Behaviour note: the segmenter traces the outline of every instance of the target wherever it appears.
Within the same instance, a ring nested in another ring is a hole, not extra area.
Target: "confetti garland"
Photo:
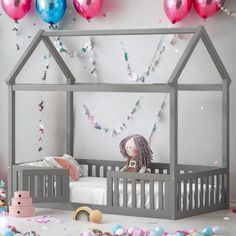
[[[38,139],[39,143],[38,152],[44,151],[43,150],[43,137],[45,132],[44,123],[43,125],[44,121],[44,112],[45,104],[43,96],[43,95],[42,91],[40,96],[41,100],[39,104],[38,105],[38,111],[40,112],[39,127],[39,137]]]
[[[13,29],[12,30],[14,33],[15,31],[15,42],[17,51],[21,50],[20,49],[20,47],[18,41],[19,31],[20,33],[19,27],[19,23],[16,19],[15,21],[15,25]]]
[[[120,42],[121,47],[124,60],[125,61],[129,79],[132,81],[140,82],[144,83],[150,75],[151,72],[154,72],[157,67],[158,67],[161,60],[161,58],[163,54],[166,50],[166,45],[164,42],[163,44],[164,36],[162,36],[158,44],[153,56],[150,64],[146,67],[145,71],[138,75],[138,73],[134,72],[130,65],[128,52],[125,46],[123,41]],[[170,45],[175,45],[177,38],[175,34],[174,34],[170,41]]]
[[[223,6],[223,4],[221,4],[220,2],[218,3],[221,10],[229,16],[236,18],[236,11],[232,10],[229,9]]]
[[[130,65],[128,53],[123,41],[120,42],[121,47],[124,60],[126,63],[127,70],[129,79],[133,81],[139,82],[139,81],[143,83],[145,82],[151,71],[154,72],[156,67],[158,66],[162,55],[165,52],[166,46],[163,42],[163,37],[162,37],[158,44],[153,56],[151,62],[144,72],[141,73],[141,75],[139,75],[135,72],[132,69]],[[157,56],[158,51],[159,51],[159,55]]]
[[[167,94],[165,94],[163,98],[159,109],[156,116],[156,120],[154,124],[151,132],[149,136],[148,141],[149,145],[151,145],[151,143],[154,133],[156,133],[157,132],[158,124],[159,123],[161,118],[162,118],[162,113],[166,105],[166,100]]]
[[[95,80],[96,84],[98,81],[98,72],[96,66],[96,56],[94,50],[94,43],[95,45],[94,38],[93,40],[90,36],[88,39],[85,43],[80,50],[75,49],[73,50],[68,49],[68,47],[61,41],[60,37],[56,37],[55,41],[54,39],[54,44],[59,53],[63,53],[69,57],[70,58],[78,60],[78,59],[82,59],[83,56],[87,54],[89,58],[90,66],[90,72],[93,76]],[[83,68],[86,69],[86,66]]]
[[[102,125],[96,121],[95,117],[92,115],[91,115],[90,111],[87,106],[83,105],[84,110],[84,114],[87,116],[88,120],[93,126],[93,128],[97,129],[98,130],[104,131],[106,133],[111,135],[111,137],[113,137],[119,134],[126,128],[127,128],[127,122],[131,120],[132,119],[134,115],[140,107],[140,102],[142,98],[143,97],[140,97],[135,104],[134,108],[131,111],[126,117],[125,121],[116,126],[118,128],[107,128],[106,126]]]

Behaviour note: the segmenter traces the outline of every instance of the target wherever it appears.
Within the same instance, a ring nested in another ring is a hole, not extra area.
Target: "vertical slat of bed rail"
[[[145,181],[144,180],[140,180],[140,192],[141,204],[141,208],[144,209],[145,209]],[[154,170],[155,172],[155,169]]]
[[[43,176],[41,175],[37,175],[37,197],[40,199],[44,198],[43,197],[43,190],[44,192],[43,185]]]
[[[202,208],[204,204],[203,203],[203,194],[204,188],[203,177],[200,177],[200,208]]]
[[[29,191],[29,176],[24,173],[24,171],[22,171],[23,175],[22,181],[23,180],[22,186],[22,190],[25,191]]]
[[[190,210],[190,212],[193,208],[193,190],[192,186],[193,188],[192,184],[193,184],[191,177],[189,180],[189,199],[188,210]]]
[[[158,209],[163,210],[163,181],[158,181],[159,187],[159,205]]]
[[[198,199],[198,178],[196,178],[195,181],[195,189],[194,200],[195,206],[194,204],[194,209],[198,209],[199,208]]]
[[[92,176],[92,165],[89,164],[88,167],[88,176]]]
[[[222,187],[221,185],[222,191],[220,192],[222,192],[221,196],[222,200],[222,203],[225,203],[225,179],[224,174],[220,175],[222,176]]]
[[[96,165],[96,177],[100,177],[100,166]]]
[[[184,180],[183,183],[184,184],[183,189],[183,211],[186,211],[187,209],[187,196],[188,198],[187,194],[188,196],[187,189],[187,180]]]
[[[164,196],[164,209],[165,211],[169,211],[170,209],[170,203],[169,205],[170,197],[170,189],[169,189],[170,187],[169,182],[163,182],[165,183]]]
[[[17,170],[13,168],[12,176],[13,174],[12,178],[12,182],[13,186],[12,188],[13,190],[13,194],[15,191],[18,191],[18,171]]]
[[[228,201],[228,188],[231,187],[226,185],[229,183],[228,178],[229,178],[229,174],[227,173],[225,173],[224,176],[225,183],[224,181],[225,191],[224,192],[225,194],[224,195],[225,203],[230,203],[226,201]]]
[[[119,206],[119,178],[114,178],[114,206]]]
[[[181,194],[182,196],[181,189],[181,181],[179,181],[181,180],[177,181],[177,211],[180,212],[181,212],[182,208],[181,205],[182,207]]]
[[[56,175],[56,197],[61,197],[62,195],[62,176]]]
[[[32,198],[36,197],[35,196],[35,176],[34,175],[30,175],[30,193]]]
[[[215,204],[219,204],[219,185],[220,187],[219,178],[219,174],[217,174],[216,177],[216,195]]]
[[[123,207],[127,207],[127,179],[125,178],[123,178]]]
[[[103,166],[103,177],[107,177],[107,166]]]
[[[113,178],[109,177],[107,177],[107,204],[108,206],[112,206],[113,204]]]
[[[136,208],[136,179],[132,179],[132,208]]]
[[[206,179],[206,187],[205,202],[205,207],[208,207],[209,205],[209,176],[207,176]]]
[[[215,205],[214,204],[214,198],[215,186],[214,179],[214,175],[212,175],[211,178],[211,184],[210,182],[211,188],[210,203],[211,206]]]
[[[62,201],[69,201],[69,195],[70,197],[69,193],[70,195],[69,190],[69,173],[67,172],[66,174],[62,175]]]
[[[153,180],[149,180],[149,192],[150,196],[149,194],[150,202],[150,209],[154,209],[154,181]]]
[[[48,197],[51,198],[53,197],[53,180],[52,175],[49,175],[48,178]]]

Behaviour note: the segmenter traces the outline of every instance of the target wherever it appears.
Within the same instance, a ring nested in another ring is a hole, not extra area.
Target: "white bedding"
[[[74,182],[70,182],[70,202],[77,203],[91,204],[106,205],[107,203],[107,198],[106,193],[107,185],[106,178],[96,177],[83,177],[78,181]],[[132,187],[131,183],[127,183],[127,207],[132,207]],[[158,203],[159,203],[158,198],[158,190],[159,186],[157,180],[154,183],[154,208],[157,209],[159,208]],[[138,182],[136,185],[136,194],[137,208],[141,207],[140,185]],[[148,210],[149,206],[149,185],[147,182],[145,185],[145,206]],[[123,185],[120,181],[119,188],[119,206],[123,206]],[[181,209],[183,205],[183,187],[181,187]],[[189,200],[189,184],[187,184],[187,205]],[[203,192],[204,192],[203,197],[203,202],[205,199],[206,185],[204,185]],[[197,189],[199,194],[198,199],[200,196],[200,184]],[[194,183],[193,185],[193,195],[195,190]],[[211,185],[209,185],[209,193],[211,190]],[[163,192],[165,195],[165,189],[163,185]],[[194,203],[194,197],[193,199],[193,205]],[[214,195],[215,197],[215,190]]]

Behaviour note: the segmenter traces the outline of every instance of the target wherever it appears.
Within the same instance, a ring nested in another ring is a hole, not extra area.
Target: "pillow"
[[[57,163],[61,168],[68,169],[69,171],[69,175],[71,180],[74,181],[78,181],[80,173],[79,171],[73,163],[66,159],[62,157],[54,157],[55,162],[57,162]]]
[[[63,157],[45,157],[44,159],[49,163],[55,167],[60,168],[64,168],[69,169],[69,171],[70,179],[73,181],[77,181],[82,174],[82,172],[81,168],[75,159],[71,156],[67,154],[64,154]]]

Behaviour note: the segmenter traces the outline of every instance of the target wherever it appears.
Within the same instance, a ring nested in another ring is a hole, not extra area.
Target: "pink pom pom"
[[[178,230],[175,232],[184,234],[184,236],[187,236],[189,233],[185,230]]]
[[[135,229],[132,235],[135,236],[142,236],[142,231],[139,229]]]

